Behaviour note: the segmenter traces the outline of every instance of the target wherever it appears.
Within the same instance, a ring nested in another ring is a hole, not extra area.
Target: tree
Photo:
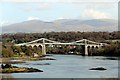
[[[12,57],[14,55],[12,49],[9,47],[3,47],[2,50],[2,56],[5,57]]]

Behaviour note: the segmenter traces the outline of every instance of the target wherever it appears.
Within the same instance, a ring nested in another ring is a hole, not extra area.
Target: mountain
[[[118,27],[118,23],[117,20],[107,19],[97,19],[87,20],[71,19],[59,19],[61,20],[56,20],[51,22],[47,22],[38,20],[34,20],[26,21],[19,23],[17,23],[5,26],[2,26],[2,32],[4,33],[19,32],[45,32],[58,31],[56,32],[63,31],[117,31]]]

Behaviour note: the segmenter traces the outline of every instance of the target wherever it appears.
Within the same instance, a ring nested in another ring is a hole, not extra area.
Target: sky
[[[118,19],[118,0],[83,0],[85,1],[81,0],[1,0],[0,3],[0,26],[9,25],[9,24],[21,22],[31,20],[37,20],[48,21],[48,22],[60,19],[78,19],[82,20],[93,19]]]

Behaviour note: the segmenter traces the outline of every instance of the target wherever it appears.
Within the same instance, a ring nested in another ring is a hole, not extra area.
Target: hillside
[[[51,22],[47,22],[38,20],[34,20],[26,21],[19,23],[17,23],[5,26],[2,26],[2,31],[3,33],[18,32],[45,32],[58,31],[56,32],[65,31],[83,31],[81,32],[86,31],[84,32],[89,31],[117,31],[118,27],[117,28],[118,24],[117,20],[107,19],[97,19],[87,20],[71,19],[62,19],[60,20],[56,20]]]

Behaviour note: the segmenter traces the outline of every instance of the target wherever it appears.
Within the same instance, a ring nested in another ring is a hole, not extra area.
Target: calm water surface
[[[100,56],[92,57],[94,56],[89,57],[85,57],[77,55],[52,55],[54,56],[50,56],[48,57],[56,58],[56,60],[50,60],[34,61],[27,61],[27,63],[17,64],[15,64],[15,66],[24,67],[30,67],[40,69],[44,71],[45,72],[41,72],[25,73],[16,73],[8,74],[14,77],[15,78],[117,78],[118,76],[118,60],[107,60],[95,59],[98,58],[105,58]],[[92,68],[94,67],[103,67],[107,69],[108,70],[102,71],[92,71],[88,69]],[[37,64],[43,64],[45,63],[50,63],[50,65],[34,65]],[[25,65],[28,64],[30,65]]]

